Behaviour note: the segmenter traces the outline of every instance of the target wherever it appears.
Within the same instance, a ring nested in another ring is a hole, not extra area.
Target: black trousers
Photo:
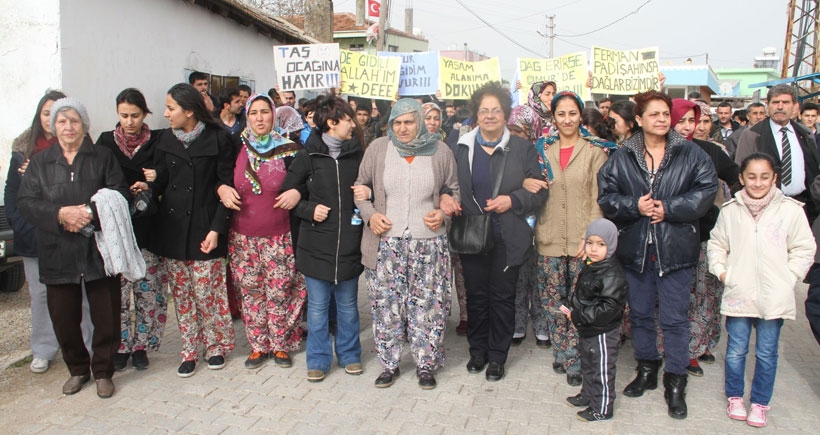
[[[495,246],[487,255],[460,255],[464,275],[467,298],[468,321],[467,334],[470,356],[475,357],[485,357],[489,362],[505,363],[511,343],[515,325],[515,290],[520,266],[507,267],[505,244],[496,241]]]
[[[820,263],[814,263],[808,273],[808,280],[810,285],[805,303],[805,312],[816,341],[820,344]]]
[[[611,415],[613,411],[613,404],[616,396],[615,387],[616,364],[618,352],[618,345],[620,338],[620,325],[610,331],[590,337],[579,337],[579,344],[581,359],[581,373],[583,377],[582,396],[590,401],[589,408],[604,415]]]
[[[114,372],[113,357],[120,345],[120,322],[121,288],[119,276],[90,281],[85,283],[91,318],[94,329],[92,341],[93,358],[85,347],[81,329],[82,311],[82,293],[80,284],[46,285],[47,293],[47,304],[57,340],[62,350],[63,356],[71,376],[80,376],[89,375],[89,369],[96,379],[112,378]]]

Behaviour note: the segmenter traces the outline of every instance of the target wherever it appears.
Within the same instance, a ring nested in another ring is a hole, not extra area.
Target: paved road
[[[349,376],[336,366],[323,383],[307,383],[304,352],[294,353],[294,368],[282,369],[270,364],[251,372],[242,366],[250,350],[240,323],[236,324],[238,345],[222,371],[209,371],[202,363],[193,378],[183,379],[177,376],[179,336],[174,320],[169,322],[162,351],[150,354],[151,368],[140,372],[130,368],[115,375],[116,395],[108,400],[97,399],[93,382],[75,396],[63,396],[59,391],[68,374],[63,363],[59,361],[47,374],[25,376],[19,381],[18,398],[0,407],[0,433],[163,433],[172,432],[214,434],[247,433],[289,433],[322,434],[329,433],[440,434],[463,433],[612,433],[623,434],[692,433],[819,433],[820,429],[820,349],[810,333],[802,308],[806,288],[802,284],[797,290],[800,311],[797,321],[787,322],[782,332],[778,373],[768,428],[760,430],[726,418],[722,391],[725,336],[716,352],[718,363],[704,366],[705,377],[690,377],[688,392],[689,418],[681,421],[668,418],[661,388],[634,399],[619,395],[616,401],[614,422],[586,423],[576,420],[575,413],[563,400],[579,391],[551,370],[551,352],[536,348],[532,337],[511,351],[506,376],[501,382],[487,383],[482,375],[469,375],[464,367],[467,361],[467,339],[455,335],[456,313],[450,319],[447,347],[447,366],[437,373],[438,388],[426,392],[418,388],[411,359],[405,354],[401,377],[391,389],[376,389],[372,385],[380,370],[375,357],[366,292],[360,291],[364,376]],[[629,342],[621,351],[616,384],[620,393],[631,378],[635,364]],[[747,374],[748,385],[754,360],[750,358]]]

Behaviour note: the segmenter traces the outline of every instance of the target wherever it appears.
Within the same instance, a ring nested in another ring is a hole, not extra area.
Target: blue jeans
[[[665,273],[660,277],[656,262],[650,257],[642,274],[625,268],[626,277],[630,288],[628,299],[631,311],[630,318],[632,324],[631,331],[634,349],[634,358],[640,360],[660,360],[656,342],[657,333],[655,323],[656,305],[658,308],[658,323],[664,335],[664,347],[666,362],[664,371],[681,375],[685,374],[689,361],[690,322],[688,315],[691,282],[693,275],[692,267]]]
[[[746,359],[752,327],[756,327],[755,367],[751,390],[750,402],[767,406],[772,396],[777,368],[779,336],[784,319],[776,319],[766,320],[758,318],[740,317],[730,317],[726,316],[726,330],[728,338],[727,351],[725,359],[725,392],[727,397],[744,397]]]
[[[328,372],[333,361],[333,346],[328,329],[328,316],[331,294],[335,296],[337,315],[337,331],[335,337],[335,344],[336,356],[340,366],[361,362],[361,345],[359,337],[359,315],[357,303],[358,285],[358,278],[342,281],[335,285],[329,281],[321,280],[305,276],[308,295],[308,305],[307,318],[309,331],[306,348],[307,358],[307,369]]]

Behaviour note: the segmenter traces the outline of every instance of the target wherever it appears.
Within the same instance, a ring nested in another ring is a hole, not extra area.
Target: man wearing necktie
[[[820,208],[812,197],[810,189],[815,179],[820,173],[820,157],[814,137],[804,126],[790,119],[797,100],[795,88],[785,84],[771,87],[767,95],[767,103],[768,119],[744,130],[739,139],[735,160],[739,165],[749,155],[755,152],[760,152],[771,155],[778,165],[778,186],[785,195],[805,203],[804,209],[811,224],[816,219]]]

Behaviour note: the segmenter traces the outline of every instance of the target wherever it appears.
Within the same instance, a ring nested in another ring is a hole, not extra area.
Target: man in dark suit
[[[796,89],[788,85],[777,85],[768,90],[767,101],[768,118],[743,131],[738,142],[735,159],[739,166],[747,156],[755,152],[767,153],[774,158],[778,166],[778,186],[785,195],[805,203],[805,210],[811,224],[818,215],[818,208],[810,195],[809,188],[814,180],[820,173],[820,160],[814,135],[801,124],[790,119],[797,101]]]

